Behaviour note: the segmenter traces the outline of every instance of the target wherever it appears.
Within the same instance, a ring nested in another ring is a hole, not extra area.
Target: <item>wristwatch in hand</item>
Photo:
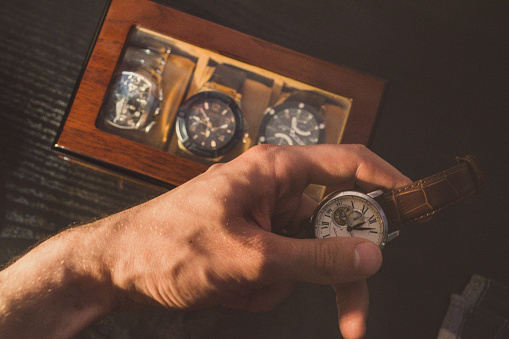
[[[325,142],[325,122],[320,113],[322,107],[326,102],[326,98],[318,93],[306,91],[296,91],[287,98],[281,103],[267,109],[260,125],[258,140],[258,144],[295,145],[308,145],[321,144]]]
[[[149,43],[145,45],[131,44],[126,50],[120,67],[110,86],[103,108],[103,117],[108,124],[116,128],[147,133],[155,122],[155,118],[159,113],[163,98],[161,83],[163,79],[161,75],[170,52],[168,47],[156,42]]]
[[[457,158],[457,165],[445,171],[413,183],[404,187],[397,188],[389,192],[384,193],[380,190],[366,194],[361,192],[353,191],[335,192],[327,196],[318,206],[311,220],[308,235],[318,238],[339,237],[358,237],[370,240],[382,248],[389,241],[395,238],[404,225],[422,220],[425,220],[436,213],[482,190],[484,186],[484,177],[477,160],[473,155]]]
[[[192,96],[182,105],[177,114],[176,125],[176,131],[180,144],[187,150],[196,155],[207,158],[217,158],[232,150],[242,138],[244,129],[243,118],[240,107],[241,99],[241,90],[247,73],[233,66],[225,64],[218,64],[211,77],[197,93]]]

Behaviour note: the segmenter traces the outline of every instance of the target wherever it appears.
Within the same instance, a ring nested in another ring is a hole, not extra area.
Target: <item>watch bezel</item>
[[[326,125],[324,119],[317,108],[311,105],[301,101],[286,101],[282,103],[272,107],[267,108],[264,113],[260,126],[258,136],[258,144],[268,144],[266,134],[266,130],[269,123],[278,113],[286,109],[301,109],[310,112],[316,120],[318,126],[323,123],[324,128],[320,128],[319,131],[318,142],[315,144],[321,144],[325,143],[326,137]]]
[[[320,203],[316,208],[311,219],[312,234],[316,237],[316,219],[319,213],[324,206],[332,200],[345,196],[354,196],[359,197],[367,201],[373,205],[377,209],[380,214],[382,218],[383,228],[382,241],[379,245],[380,249],[382,249],[388,241],[389,233],[389,228],[388,221],[387,217],[380,204],[372,197],[368,194],[362,192],[356,191],[336,191],[326,196]]]
[[[176,133],[180,142],[187,150],[196,155],[207,158],[217,158],[231,151],[238,143],[242,139],[243,133],[243,116],[240,108],[235,99],[221,92],[215,91],[205,91],[194,94],[182,104],[178,111],[176,119]],[[233,114],[235,122],[235,130],[230,140],[223,146],[214,150],[206,149],[189,138],[188,127],[188,118],[192,107],[207,99],[216,99],[221,101],[229,107]]]

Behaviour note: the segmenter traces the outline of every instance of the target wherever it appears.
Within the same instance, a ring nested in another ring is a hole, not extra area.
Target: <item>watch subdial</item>
[[[340,226],[346,226],[347,224],[347,219],[348,215],[351,211],[350,207],[345,206],[341,206],[335,210],[333,215],[333,219],[336,224]]]
[[[259,143],[273,144],[278,145],[311,145],[323,143],[325,138],[325,124],[323,120],[316,109],[303,103],[288,102],[267,110],[260,126]]]

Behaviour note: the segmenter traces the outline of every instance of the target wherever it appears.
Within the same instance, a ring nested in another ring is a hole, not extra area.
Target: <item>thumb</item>
[[[274,259],[278,273],[280,279],[288,279],[320,284],[334,284],[362,280],[376,273],[382,264],[382,255],[379,247],[370,241],[358,238],[347,238],[339,237],[324,239],[294,239],[278,236],[279,245],[275,246],[278,252]]]

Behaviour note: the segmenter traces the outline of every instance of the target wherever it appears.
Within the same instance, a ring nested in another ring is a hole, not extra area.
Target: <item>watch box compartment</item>
[[[284,144],[288,145],[327,143],[338,143],[341,139],[351,106],[351,99],[346,98],[210,51],[135,25],[131,29],[97,118],[96,125],[99,129],[205,165],[230,161],[257,143]],[[237,140],[232,140],[229,149],[219,147],[222,142],[227,145],[227,140],[237,128]],[[241,127],[235,125],[233,110],[238,110],[238,123]],[[221,98],[234,105],[230,108],[221,103]]]
[[[316,143],[319,137],[297,124],[297,118],[292,118],[291,129],[295,139],[279,133],[279,139],[266,133],[275,126],[272,118],[280,107],[286,115],[298,113],[301,121],[313,121],[313,131],[318,130],[318,125],[326,127],[321,143],[368,143],[385,85],[384,81],[283,48],[253,37],[147,0],[112,0],[108,9],[71,104],[53,146],[60,155],[126,176],[168,186],[177,186],[202,173],[213,163],[229,161],[256,144],[266,142],[270,136],[277,143]],[[225,154],[196,152],[186,144],[185,136],[195,134],[197,148],[213,148],[225,138],[220,133],[215,140],[212,134],[229,130],[230,119],[214,127],[211,122],[214,115],[207,117],[197,108],[194,115],[185,111],[187,100],[206,90],[223,92],[240,106],[242,113],[242,136]],[[294,111],[287,105],[298,101],[301,105]],[[323,195],[323,190],[315,189],[313,195]],[[302,115],[309,105],[311,114]],[[242,83],[236,84],[240,72]],[[205,136],[213,141],[200,141]]]

